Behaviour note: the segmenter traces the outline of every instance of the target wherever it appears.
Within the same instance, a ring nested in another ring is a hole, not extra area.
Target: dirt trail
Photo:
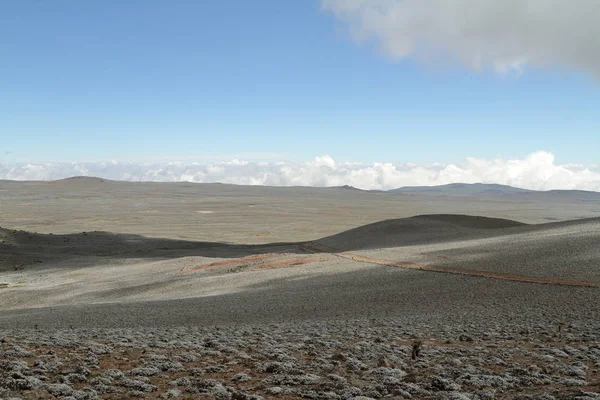
[[[221,261],[214,262],[200,265],[193,267],[188,270],[189,273],[199,270],[212,269],[218,268],[227,267],[239,266],[240,264],[251,263],[256,263],[281,256],[280,254],[270,253],[263,254],[259,254],[253,255]]]
[[[207,264],[198,265],[187,270],[186,273],[192,273],[199,270],[210,270],[228,267],[247,267],[251,270],[264,269],[273,269],[293,267],[323,260],[323,255],[317,256],[287,257],[285,255],[273,253],[266,253],[227,260],[214,262]]]
[[[557,278],[536,277],[514,274],[510,274],[478,270],[447,267],[404,261],[394,261],[370,257],[354,253],[346,252],[337,253],[334,249],[326,249],[308,245],[303,245],[302,249],[309,252],[318,253],[328,253],[338,257],[360,262],[411,269],[436,272],[475,276],[496,279],[523,282],[541,284],[587,287],[600,287],[600,283],[596,282],[579,281],[575,281]]]
[[[397,267],[417,270],[464,275],[512,281],[542,284],[585,287],[600,287],[600,283],[596,282],[580,281],[548,277],[539,277],[462,268],[449,267],[405,261],[395,261],[376,258],[350,252],[339,252],[335,249],[321,245],[317,246],[307,244],[299,245],[299,249],[308,254],[325,254],[358,262]],[[253,255],[196,266],[186,271],[190,273],[199,270],[241,266],[245,265],[251,269],[273,269],[294,267],[322,260],[318,257],[286,257],[281,254],[271,253]]]

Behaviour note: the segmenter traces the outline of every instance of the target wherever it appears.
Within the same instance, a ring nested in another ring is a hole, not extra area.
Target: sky
[[[381,189],[410,185],[483,181],[539,189],[572,188],[600,191],[600,37],[598,0],[352,0],[252,1],[132,0],[126,1],[24,0],[0,2],[0,179],[54,179],[87,174],[127,180],[181,180],[284,185],[298,184],[322,186],[342,184]]]

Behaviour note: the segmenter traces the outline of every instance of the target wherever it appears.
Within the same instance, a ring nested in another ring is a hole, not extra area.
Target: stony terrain
[[[281,398],[286,399],[363,399],[373,398],[444,399],[600,399],[600,331],[598,321],[585,324],[536,324],[529,327],[491,325],[484,328],[472,324],[460,327],[444,326],[411,326],[396,320],[371,319],[288,324],[248,325],[235,327],[197,328],[79,330],[75,329],[44,331],[2,330],[0,349],[0,396],[7,398],[50,399],[200,398],[235,399]],[[418,356],[412,357],[414,346],[420,349]]]
[[[263,188],[216,185],[125,183],[82,178],[57,182],[0,183],[0,399],[126,399],[133,398],[224,399],[372,399],[387,398],[436,399],[600,399],[600,201],[588,193],[463,195],[364,192],[349,188]]]

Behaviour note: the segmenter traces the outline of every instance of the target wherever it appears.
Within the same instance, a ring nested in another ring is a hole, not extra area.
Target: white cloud
[[[292,186],[334,186],[349,185],[364,189],[390,189],[406,186],[447,184],[457,182],[473,183],[477,182],[505,184],[523,188],[542,190],[557,189],[574,189],[600,191],[600,165],[586,166],[578,164],[556,165],[553,153],[538,151],[521,160],[487,159],[468,157],[463,163],[423,165],[410,164],[337,162],[331,157],[326,155],[307,162],[252,162],[236,160],[208,164],[175,162],[154,164],[115,162],[61,162],[18,164],[0,163],[0,179],[17,180],[52,180],[84,175],[116,180],[175,182],[179,181],[202,182],[216,182],[255,185]]]
[[[323,8],[348,25],[352,37],[358,42],[374,42],[383,52],[396,59],[412,57],[433,61],[441,58],[449,58],[476,70],[491,68],[499,72],[520,71],[527,65],[545,66],[554,64],[588,71],[600,78],[600,6],[597,0],[322,0]]]

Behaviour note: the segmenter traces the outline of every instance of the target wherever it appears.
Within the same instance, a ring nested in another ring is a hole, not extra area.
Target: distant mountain
[[[434,186],[418,186],[406,187],[390,190],[389,193],[395,193],[411,195],[450,196],[466,196],[495,197],[500,196],[505,197],[509,197],[522,200],[549,201],[555,201],[579,203],[586,202],[600,202],[600,192],[577,190],[557,190],[541,191],[516,188],[508,185],[473,183],[475,184],[459,183]]]
[[[94,182],[101,183],[107,181],[111,181],[106,179],[92,176],[72,176],[74,177],[70,177],[56,180],[53,182]]]
[[[452,183],[452,184],[433,186],[410,186],[389,190],[389,192],[396,193],[417,193],[422,194],[426,193],[430,194],[449,195],[507,195],[528,193],[535,192],[531,190],[516,188],[508,185],[473,183],[475,184],[461,183]]]
[[[326,188],[331,189],[338,189],[354,191],[365,191],[365,190],[349,185],[344,185],[342,186],[330,186]]]

